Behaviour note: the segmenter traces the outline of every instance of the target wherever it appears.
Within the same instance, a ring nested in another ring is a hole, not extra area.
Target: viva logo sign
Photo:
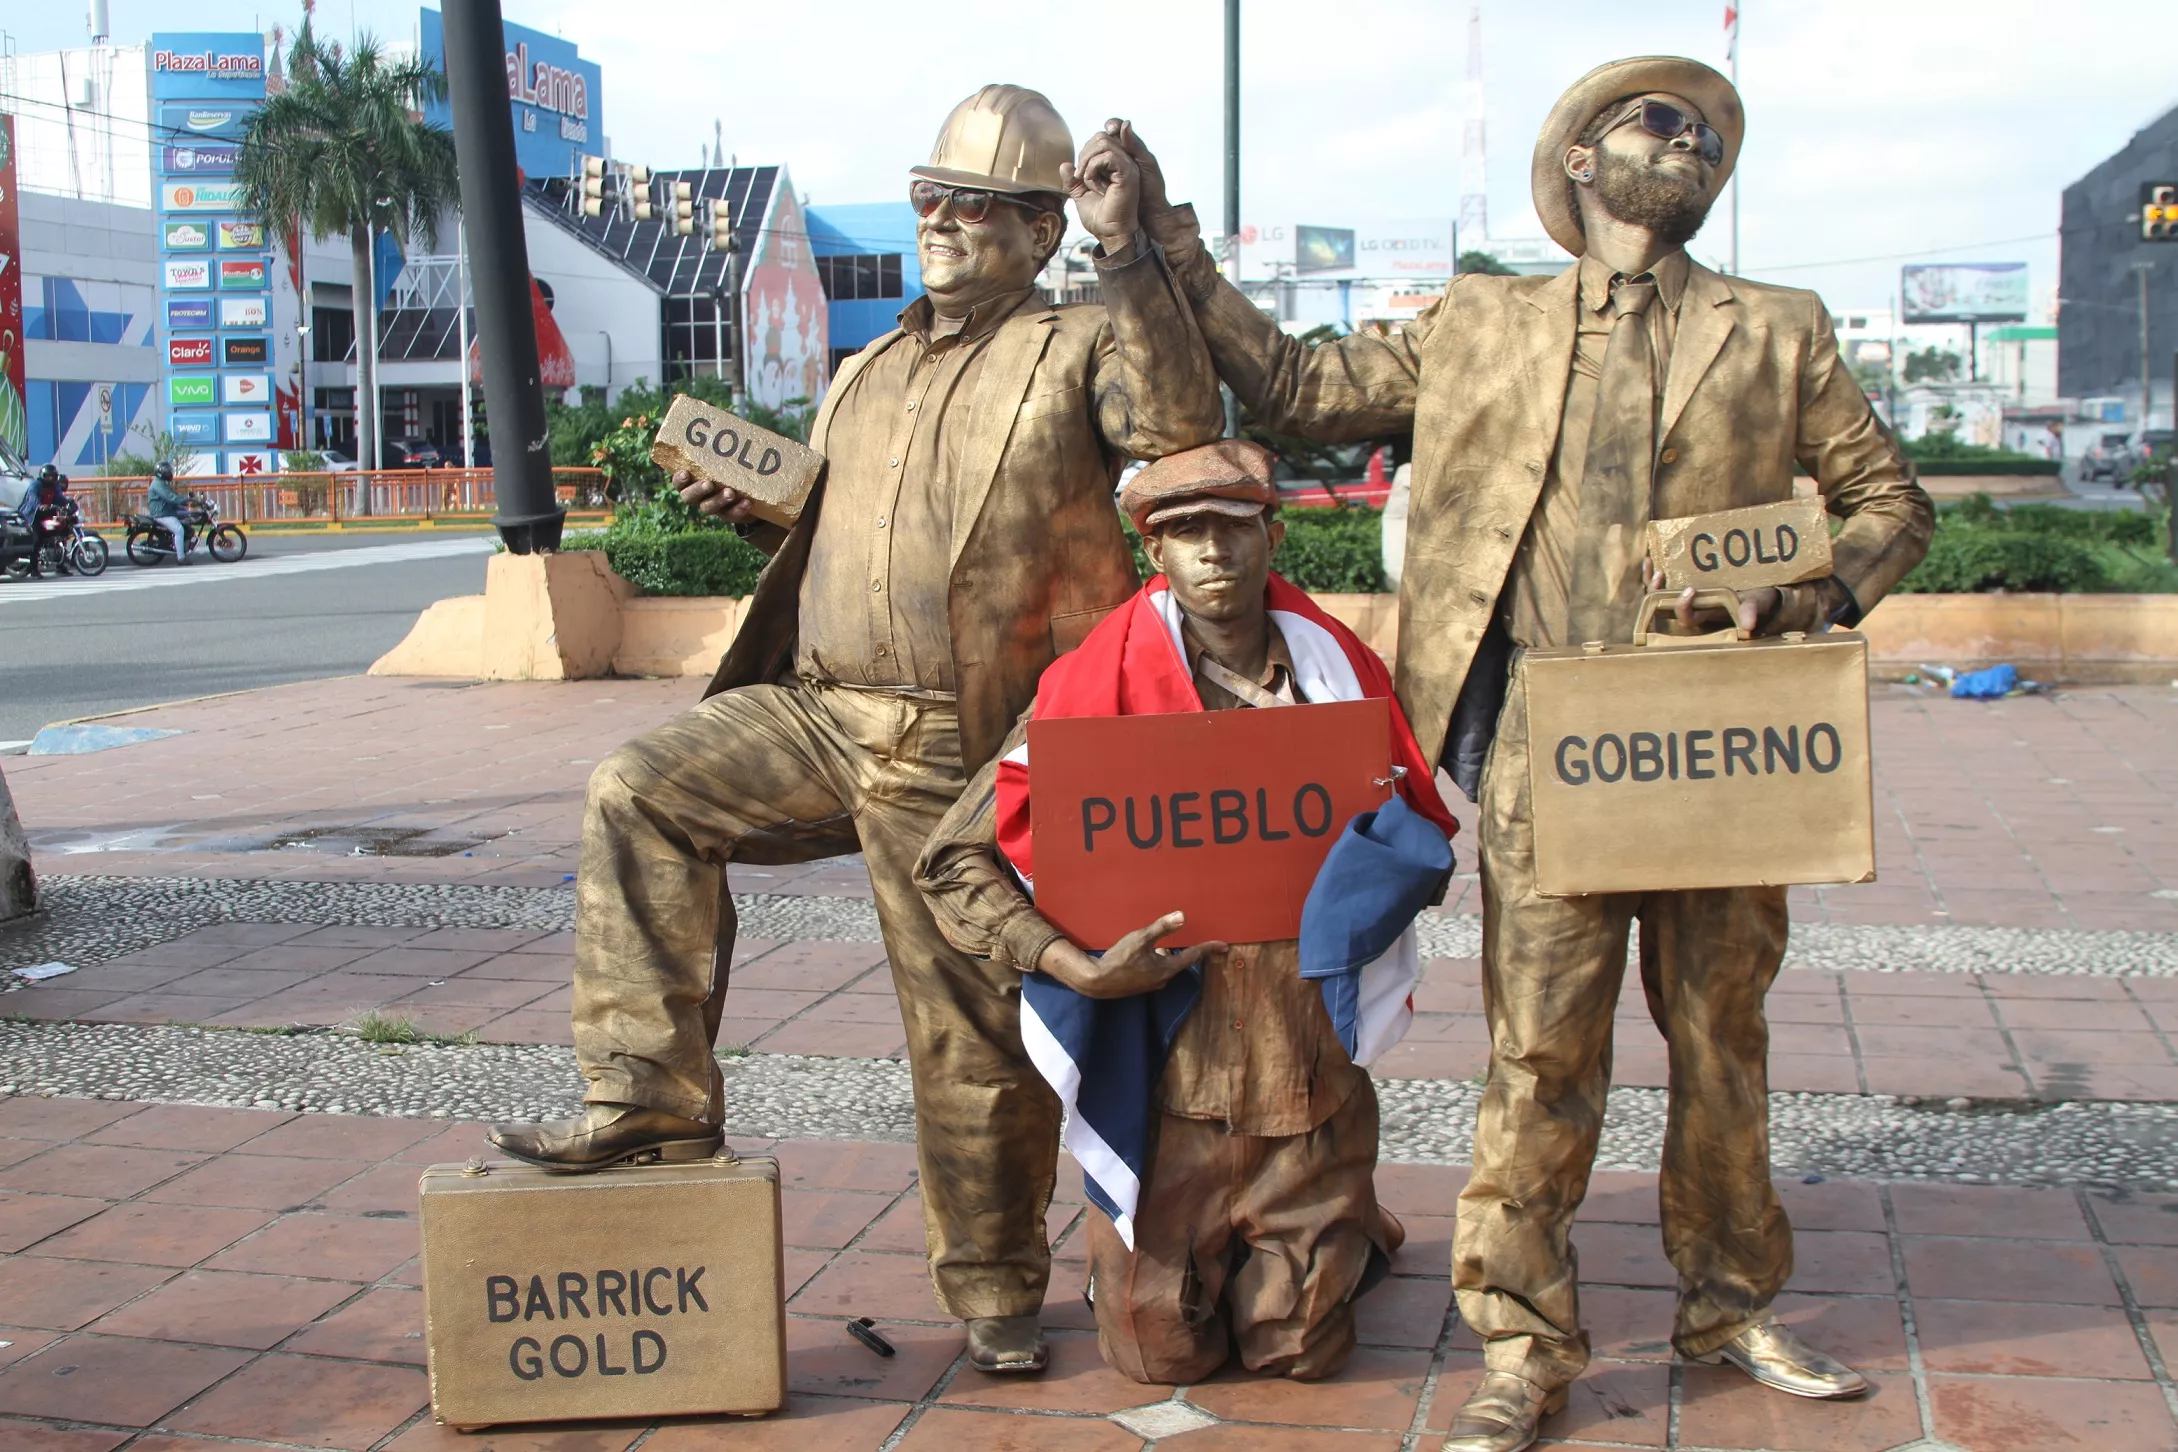
[[[169,406],[178,407],[211,405],[215,403],[215,379],[210,376],[178,376],[169,379]]]

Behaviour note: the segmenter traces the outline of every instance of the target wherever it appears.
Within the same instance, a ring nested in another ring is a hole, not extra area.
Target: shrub
[[[1903,592],[1968,593],[1997,590],[2010,591],[2093,592],[2109,589],[2109,573],[2095,551],[2079,540],[2062,536],[1950,523],[1938,529],[1925,559],[1896,587]]]
[[[1388,589],[1381,558],[1381,516],[1378,510],[1357,506],[1338,509],[1306,508],[1284,510],[1280,516],[1286,523],[1286,537],[1272,565],[1287,581],[1313,593],[1379,593]],[[1130,523],[1123,522],[1139,574],[1147,580],[1154,572]]]
[[[563,540],[562,550],[603,549],[613,570],[647,596],[746,596],[752,592],[767,558],[729,529],[662,531],[616,528],[570,535]]]

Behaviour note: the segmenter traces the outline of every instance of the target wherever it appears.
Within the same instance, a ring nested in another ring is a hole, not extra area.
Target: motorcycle
[[[244,558],[248,545],[247,535],[235,524],[219,522],[217,506],[203,496],[193,495],[187,498],[180,518],[184,528],[183,549],[185,556],[201,541],[215,561],[231,564]],[[149,566],[174,557],[172,538],[165,526],[147,514],[131,515],[124,550],[133,565]]]
[[[24,523],[12,510],[0,514],[0,577],[12,581],[30,577],[39,570],[37,537],[31,525]]]
[[[84,524],[78,503],[72,496],[63,496],[59,504],[41,512],[35,528],[39,538],[40,565],[54,573],[96,577],[107,568],[109,552],[104,538]]]

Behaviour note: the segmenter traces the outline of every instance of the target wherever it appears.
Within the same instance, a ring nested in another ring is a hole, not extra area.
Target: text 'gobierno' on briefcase
[[[1522,659],[1529,714],[1530,778],[1538,889],[1550,895],[1868,881],[1874,878],[1872,783],[1865,638],[1843,631],[1748,640],[1735,629],[1698,637],[1655,636],[1648,624],[1674,597],[1664,593],[1645,600],[1632,644],[1529,650]],[[1702,601],[1737,608],[1736,595],[1702,591]]]
[[[754,1415],[778,1409],[785,1401],[784,1293],[777,1163],[769,1157],[719,1158],[690,1163],[624,1167],[571,1176],[501,1161],[432,1166],[420,1181],[427,1350],[433,1411],[439,1421],[458,1427],[551,1420],[719,1413]]]

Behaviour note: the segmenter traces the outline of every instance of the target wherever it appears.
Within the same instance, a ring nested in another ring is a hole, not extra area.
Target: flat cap
[[[1240,517],[1259,515],[1278,503],[1278,494],[1273,480],[1274,454],[1261,446],[1242,439],[1226,439],[1156,459],[1132,477],[1120,490],[1120,506],[1141,534],[1165,521],[1191,514],[1219,513]]]

